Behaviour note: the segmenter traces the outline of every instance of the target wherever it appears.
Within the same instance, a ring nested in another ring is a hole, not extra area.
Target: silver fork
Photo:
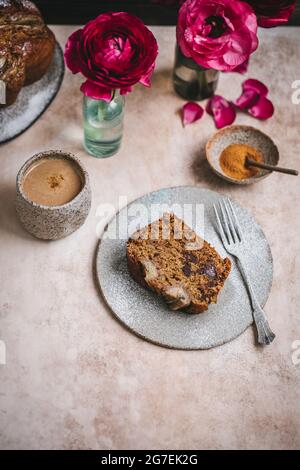
[[[253,317],[257,329],[258,339],[258,343],[261,345],[267,345],[271,344],[276,335],[272,332],[265,314],[258,301],[244,263],[242,257],[242,253],[245,246],[243,233],[236,214],[230,200],[223,199],[219,203],[219,213],[215,204],[214,209],[221,239],[225,249],[229,253],[237,259],[239,268],[248,289],[249,294],[253,310]]]

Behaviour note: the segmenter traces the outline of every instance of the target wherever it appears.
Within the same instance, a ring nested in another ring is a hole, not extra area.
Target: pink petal
[[[232,72],[240,73],[241,74],[245,74],[248,70],[249,63],[249,59],[247,59],[247,60],[235,68]]]
[[[207,104],[206,110],[209,114],[213,116],[216,126],[219,129],[232,124],[235,120],[236,116],[236,111],[235,107],[233,103],[229,102],[224,98],[218,95],[214,95]]]
[[[131,91],[132,93],[133,87],[131,86],[127,86],[129,87],[124,87],[120,89],[120,94],[122,95],[126,95],[130,93]]]
[[[265,16],[263,15],[258,17],[260,27],[261,26],[267,28],[269,28],[281,25],[287,23],[289,20],[290,15],[292,14],[295,8],[297,2],[295,1],[293,2],[287,2],[286,1],[287,5],[281,9],[279,6],[278,11],[276,11],[276,5],[275,7],[275,11],[272,12],[270,16]],[[292,3],[289,7],[288,3]]]
[[[185,126],[189,124],[193,123],[200,119],[203,115],[204,114],[204,110],[201,106],[196,103],[192,102],[188,102],[183,106],[182,111],[182,117],[183,125]]]
[[[143,75],[141,77],[139,81],[139,83],[147,87],[149,87],[151,86],[150,79],[152,74],[154,70],[154,64],[152,64],[148,71]]]
[[[111,94],[112,90],[97,85],[91,81],[88,80],[82,84],[80,88],[81,91],[87,96],[93,99],[98,100],[103,100],[107,102],[111,101]]]
[[[259,20],[259,26],[266,28],[270,28],[282,25],[288,22],[289,21],[289,17],[270,18],[268,17],[260,17]]]
[[[139,83],[140,83],[146,87],[150,87],[151,83],[150,82],[150,76],[152,75],[144,75],[144,77],[143,75],[139,81]]]
[[[245,81],[242,86],[243,88],[243,90],[252,90],[256,92],[261,96],[267,96],[269,92],[268,87],[258,80],[254,79],[249,79]]]
[[[244,90],[239,98],[235,101],[235,105],[240,109],[248,109],[252,107],[256,104],[260,97],[260,95],[255,91],[251,89],[247,89],[249,90]]]
[[[71,72],[75,74],[81,71],[80,62],[78,58],[78,46],[80,43],[82,39],[82,29],[79,29],[70,35],[66,44],[64,54],[65,62],[67,66],[71,71]]]
[[[274,108],[273,104],[269,99],[264,96],[261,96],[258,101],[253,107],[248,110],[249,113],[256,118],[261,119],[263,120],[268,119],[273,116],[274,112]]]

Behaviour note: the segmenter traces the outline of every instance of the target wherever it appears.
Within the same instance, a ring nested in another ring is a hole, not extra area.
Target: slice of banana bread
[[[190,313],[201,313],[208,309],[209,303],[216,303],[218,294],[223,287],[231,269],[231,262],[228,258],[222,259],[215,249],[202,239],[181,220],[172,214],[165,214],[162,218],[134,233],[127,242],[127,260],[129,270],[134,280],[143,286],[149,288],[165,299],[171,310],[183,310]]]

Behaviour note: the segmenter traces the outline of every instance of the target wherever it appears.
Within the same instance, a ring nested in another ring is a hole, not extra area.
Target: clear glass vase
[[[217,87],[219,76],[219,71],[212,69],[206,69],[201,67],[191,59],[183,55],[178,46],[176,46],[174,70],[173,71],[173,82],[175,91],[182,97],[187,100],[191,100],[200,101],[211,97],[215,92]]]
[[[124,96],[120,95],[119,91],[115,91],[110,102],[107,102],[103,100],[95,100],[84,95],[83,108],[84,132],[84,146],[87,152],[91,155],[100,158],[105,158],[113,155],[119,150],[121,143],[123,131],[124,110],[125,102]]]

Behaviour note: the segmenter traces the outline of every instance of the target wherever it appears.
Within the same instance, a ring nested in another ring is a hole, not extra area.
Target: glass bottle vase
[[[175,91],[182,97],[187,100],[191,100],[200,101],[211,97],[215,92],[217,87],[219,76],[219,71],[212,69],[207,69],[200,66],[190,58],[185,57],[180,50],[179,46],[176,46],[174,70],[173,71],[173,82]]]
[[[119,91],[115,91],[110,102],[102,100],[96,100],[84,95],[83,108],[84,140],[84,146],[87,152],[94,157],[105,158],[114,155],[119,149],[122,141],[124,112],[125,100],[124,96],[120,95]]]

